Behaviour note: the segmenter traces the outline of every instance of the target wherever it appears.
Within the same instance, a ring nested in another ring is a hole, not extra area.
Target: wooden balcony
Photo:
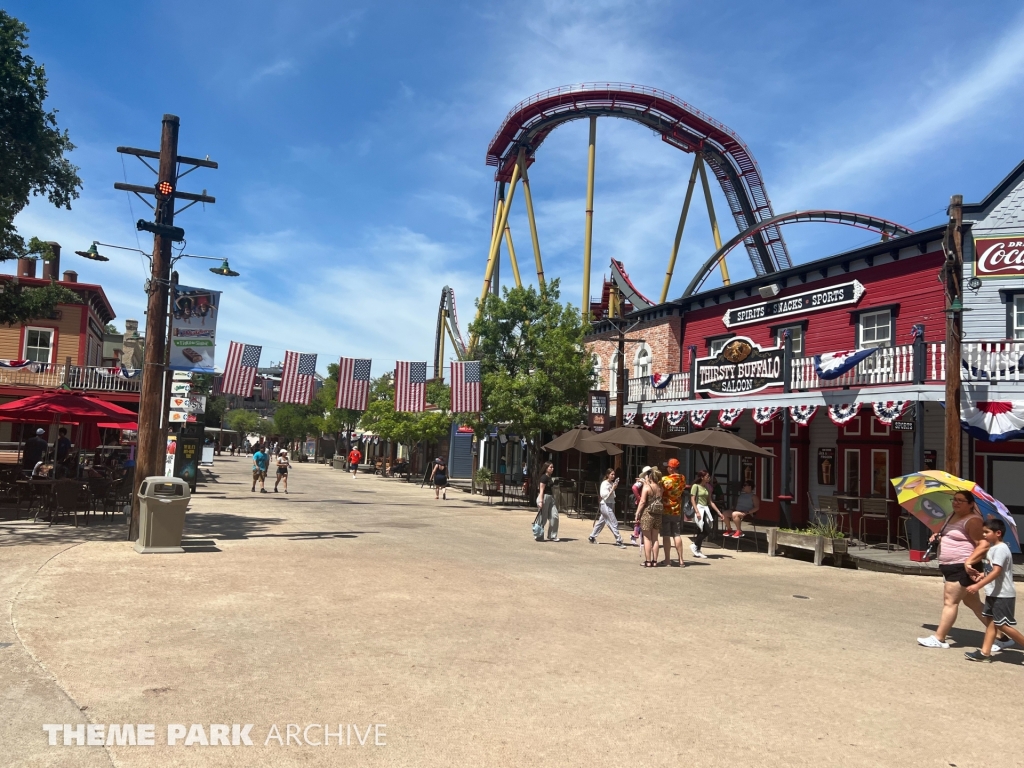
[[[24,388],[54,389],[65,384],[73,390],[134,393],[140,393],[141,377],[135,370],[128,369],[129,377],[122,376],[118,370],[104,367],[88,366],[72,366],[39,363],[20,369],[0,368],[0,386],[8,386]]]

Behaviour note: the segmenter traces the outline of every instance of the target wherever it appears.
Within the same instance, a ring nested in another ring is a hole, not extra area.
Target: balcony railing
[[[47,389],[57,388],[64,384],[75,390],[136,393],[140,391],[141,375],[135,375],[136,371],[129,369],[130,377],[122,376],[118,370],[104,367],[86,366],[66,366],[62,364],[34,364],[29,367],[18,369],[0,368],[0,385],[9,385]]]
[[[888,386],[913,383],[914,377],[914,347],[909,345],[880,349],[868,359],[838,378],[824,381],[815,374],[813,356],[794,358],[792,365],[792,390],[801,391],[855,387]],[[1012,382],[1024,382],[1024,340],[966,341],[961,346],[961,376],[964,381]],[[628,402],[654,402],[684,400],[689,398],[689,373],[676,373],[664,389],[654,389],[648,377],[629,379]],[[925,383],[939,383],[945,381],[946,346],[944,342],[932,342],[925,345]]]

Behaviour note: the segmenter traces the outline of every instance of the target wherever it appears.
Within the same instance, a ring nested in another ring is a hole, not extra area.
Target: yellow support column
[[[504,232],[506,245],[508,249],[510,262],[512,267],[515,283],[517,288],[521,288],[522,285],[515,252],[510,231],[510,226],[506,223]]]
[[[545,282],[536,223],[534,213],[532,197],[527,171],[525,156],[520,166],[520,172],[529,224],[533,249],[534,253],[539,286],[543,287]]]
[[[661,296],[659,303],[664,304],[667,300],[668,292],[674,271],[674,267],[681,241],[695,184],[701,157],[699,153],[695,153],[695,157],[675,237],[672,249]]]
[[[586,223],[584,249],[583,281],[582,296],[582,315],[585,322],[589,322],[589,301],[593,214],[595,163],[596,126],[597,117],[591,115],[588,152],[588,166],[586,208]]]
[[[698,154],[699,162],[698,166],[712,230],[716,251],[722,248],[721,239],[716,219],[710,190],[702,155]],[[717,262],[721,272],[724,285],[730,285],[730,279],[724,256]]]

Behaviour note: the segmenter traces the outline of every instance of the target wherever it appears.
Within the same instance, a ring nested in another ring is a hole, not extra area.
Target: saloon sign
[[[770,386],[779,386],[783,384],[783,350],[779,347],[763,349],[747,337],[737,337],[729,341],[718,355],[696,359],[696,392],[720,395],[731,395],[755,392]]]
[[[858,280],[847,283],[835,285],[770,301],[748,305],[727,311],[723,319],[724,324],[730,328],[777,318],[827,309],[837,306],[857,303],[864,294],[866,289]]]
[[[975,248],[974,275],[980,277],[1019,277],[1024,276],[1024,234],[1018,234],[999,237],[981,237],[975,238]]]

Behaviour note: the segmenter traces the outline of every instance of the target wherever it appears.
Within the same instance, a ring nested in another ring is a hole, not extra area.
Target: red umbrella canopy
[[[112,403],[88,397],[82,393],[65,390],[56,390],[23,398],[0,406],[0,420],[14,421],[43,422],[51,421],[57,418],[71,422],[100,421],[119,424],[136,421],[139,415]]]

